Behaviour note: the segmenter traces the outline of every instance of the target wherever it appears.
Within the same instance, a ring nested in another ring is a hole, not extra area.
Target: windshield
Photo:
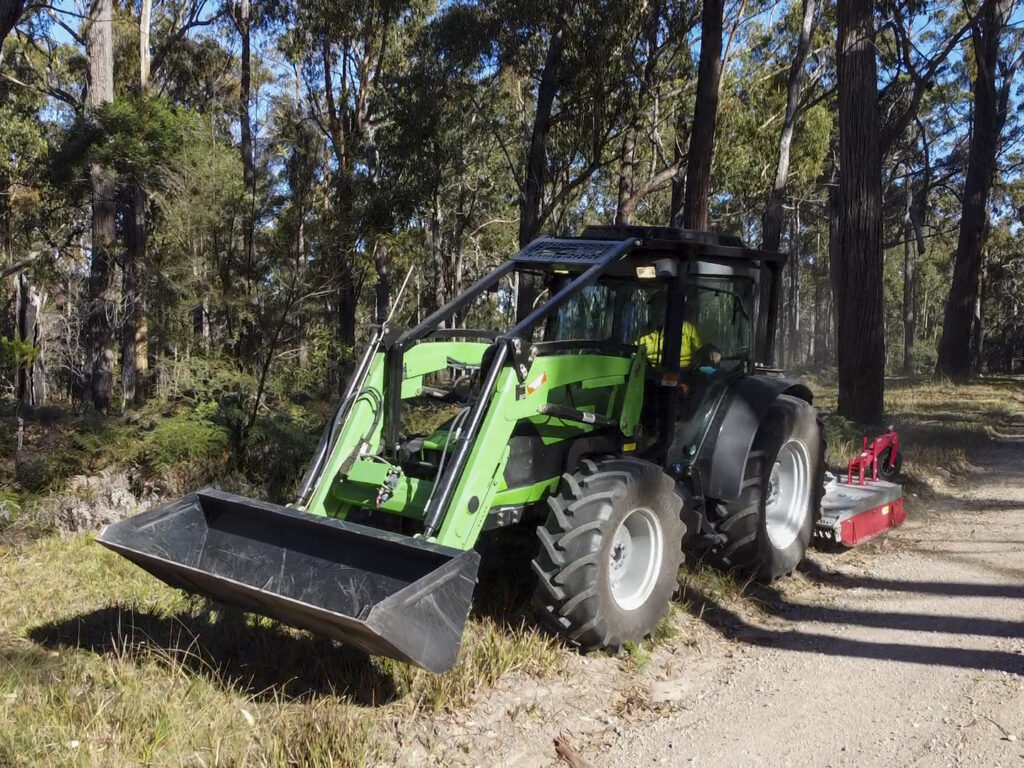
[[[592,341],[645,346],[650,363],[659,364],[664,339],[661,333],[665,319],[666,282],[658,281],[643,282],[625,279],[606,279],[583,289],[570,299],[535,331],[535,339],[546,341]],[[693,277],[686,290],[681,365],[685,368],[693,361],[699,348],[710,344],[722,353],[721,368],[726,370],[741,369],[749,357],[751,338],[751,323],[756,283],[748,277],[702,275]],[[548,295],[556,292],[564,283],[564,279],[549,284]]]
[[[545,326],[542,337],[545,341],[584,340],[632,344],[645,333],[661,326],[663,315],[653,300],[656,295],[664,292],[664,286],[657,283],[646,284],[625,280],[607,280],[587,287],[573,297],[550,318]]]
[[[698,310],[696,325],[703,341],[714,345],[722,354],[723,361],[721,367],[728,369],[741,367],[750,354],[750,318],[754,307],[755,281],[745,277],[723,277],[697,276],[694,282],[697,288]]]

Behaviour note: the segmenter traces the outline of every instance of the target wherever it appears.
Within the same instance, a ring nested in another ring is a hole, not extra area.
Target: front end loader
[[[676,588],[683,547],[704,548],[714,560],[770,581],[798,565],[820,516],[825,449],[809,390],[769,372],[781,255],[746,248],[734,237],[662,228],[593,227],[578,238],[539,238],[416,327],[401,332],[375,326],[334,417],[320,440],[295,502],[287,508],[208,489],[104,529],[98,540],[169,584],[395,659],[441,671],[454,665],[480,565],[475,546],[482,530],[518,524],[537,527],[536,608],[546,624],[583,648],[617,649],[654,631]],[[516,305],[516,289],[535,294],[531,309],[504,327],[462,327],[475,316],[509,314]],[[413,423],[410,407],[427,401],[439,417],[424,428]]]

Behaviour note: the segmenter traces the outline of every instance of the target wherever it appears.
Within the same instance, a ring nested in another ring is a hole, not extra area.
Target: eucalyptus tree
[[[472,269],[485,270],[515,245],[514,201],[517,191],[508,163],[509,139],[505,132],[515,116],[514,96],[505,79],[481,66],[480,39],[473,39],[484,31],[478,9],[453,5],[423,28],[409,48],[409,70],[398,75],[388,91],[385,107],[388,117],[377,134],[384,158],[377,209],[386,207],[393,211],[392,217],[405,218],[411,231],[419,231],[429,266],[417,275],[429,288],[421,293],[425,312],[431,312],[460,293]],[[491,244],[490,252],[479,253],[484,263],[473,265],[467,261],[476,245]]]
[[[291,27],[286,44],[289,56],[300,64],[310,119],[323,134],[330,157],[325,169],[329,177],[329,219],[321,234],[330,245],[324,249],[325,262],[318,265],[334,291],[330,301],[340,344],[349,349],[355,344],[357,303],[364,265],[360,263],[367,240],[363,239],[367,193],[376,182],[379,159],[376,134],[380,121],[381,87],[406,65],[403,49],[412,31],[421,25],[427,8],[422,0],[367,0],[342,6],[330,3],[303,3],[287,9],[286,16]]]
[[[902,306],[900,317],[903,327],[903,370],[913,373],[916,323],[917,264],[925,257],[928,240],[925,229],[930,197],[935,184],[933,160],[935,139],[931,126],[934,111],[946,111],[958,97],[959,89],[955,86],[956,68],[952,55],[967,34],[974,10],[966,7],[958,11],[941,4],[932,6],[909,1],[887,3],[883,6],[878,38],[878,58],[885,82],[879,88],[880,109],[885,118],[879,133],[885,178],[883,192],[886,246],[903,244],[902,296],[896,299]]]
[[[92,189],[92,226],[88,323],[87,328],[90,365],[89,391],[92,404],[99,411],[106,412],[111,405],[114,359],[114,329],[115,301],[113,284],[116,232],[115,181],[109,169],[95,162],[90,170]],[[92,0],[86,27],[86,45],[88,60],[88,76],[87,93],[89,109],[94,114],[114,100],[114,66],[112,0]]]
[[[953,276],[945,311],[936,372],[959,381],[967,380],[971,370],[971,337],[978,299],[982,252],[988,220],[990,194],[997,171],[997,161],[1003,130],[1010,114],[1010,95],[1016,73],[1024,61],[1024,46],[1020,30],[1011,29],[1011,18],[1018,4],[1015,0],[984,0],[970,23],[972,61],[974,68],[971,128],[958,241],[953,261]]]
[[[805,73],[805,63],[811,48],[811,43],[818,17],[817,0],[802,0],[799,30],[795,43],[786,84],[786,104],[779,137],[777,159],[772,187],[769,193],[762,222],[761,247],[767,250],[778,251],[781,239],[784,194],[789,174],[793,140],[799,109],[801,105],[801,94]]]
[[[519,225],[518,241],[521,248],[545,230],[568,228],[576,203],[598,173],[613,163],[630,103],[627,70],[640,25],[641,2],[570,3],[563,0],[483,0],[473,6],[480,73],[498,78],[511,90],[516,108],[512,121],[500,120],[491,124],[518,192]],[[526,278],[519,285],[517,304],[521,313],[532,307],[537,290]]]
[[[630,107],[624,116],[618,184],[616,192],[615,223],[630,223],[641,205],[658,210],[652,196],[673,184],[674,180],[685,178],[687,137],[677,129],[690,115],[689,103],[684,104],[690,94],[694,74],[689,43],[690,34],[699,17],[694,4],[662,1],[644,4],[640,10],[638,27],[627,62],[625,87],[619,93]],[[653,222],[666,219],[651,212],[648,218]]]
[[[882,189],[874,15],[874,0],[838,0],[837,70],[838,76],[839,118],[838,258],[833,266],[837,320],[839,413],[860,423],[878,423],[882,418],[885,363],[882,288]]]

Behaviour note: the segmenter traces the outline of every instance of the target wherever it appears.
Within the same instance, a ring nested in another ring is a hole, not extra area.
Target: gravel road
[[[727,612],[714,619],[723,633],[741,644],[738,662],[712,674],[699,705],[626,731],[592,762],[601,766],[676,765],[847,766],[997,766],[1024,765],[1024,444],[1014,441],[979,457],[985,469],[960,482],[959,497],[942,500],[850,565],[837,558],[827,570],[813,559],[804,571],[808,585],[767,597],[765,610],[784,622],[768,629]]]
[[[706,603],[699,617],[684,619],[696,634],[657,650],[640,671],[632,661],[597,656],[573,659],[564,678],[545,684],[516,679],[487,695],[469,712],[438,726],[430,750],[407,748],[402,759],[406,765],[565,766],[555,754],[551,739],[561,734],[584,765],[600,768],[644,766],[1024,766],[1024,437],[1018,435],[973,457],[978,469],[929,502],[912,500],[910,518],[902,528],[857,550],[836,554],[813,553],[799,574],[757,594],[757,600],[724,605]],[[1012,430],[1024,434],[1024,422],[1013,422]]]

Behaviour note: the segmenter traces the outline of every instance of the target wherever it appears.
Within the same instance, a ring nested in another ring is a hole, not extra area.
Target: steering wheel
[[[693,356],[690,367],[696,369],[707,366],[717,369],[723,358],[722,353],[714,344],[708,343],[699,348]]]

